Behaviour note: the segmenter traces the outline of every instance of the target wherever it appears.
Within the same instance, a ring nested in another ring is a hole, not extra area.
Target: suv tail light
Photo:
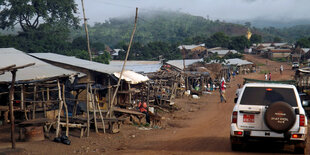
[[[305,126],[305,116],[301,114],[299,116],[299,126]]]
[[[237,123],[237,116],[238,112],[237,111],[233,111],[232,116],[232,123]]]

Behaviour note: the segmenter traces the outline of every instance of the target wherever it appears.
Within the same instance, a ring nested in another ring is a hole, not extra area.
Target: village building
[[[114,65],[109,65],[90,61],[76,58],[71,56],[67,56],[51,53],[31,53],[31,55],[54,65],[59,66],[65,68],[69,68],[86,74],[88,76],[85,78],[80,80],[81,85],[79,85],[79,88],[86,89],[87,85],[83,83],[90,83],[90,88],[93,92],[94,97],[98,99],[100,106],[104,113],[113,111],[113,113],[118,112],[125,112],[130,113],[130,111],[114,107],[113,110],[111,107],[116,105],[123,108],[132,107],[132,103],[136,103],[137,101],[147,97],[148,94],[145,94],[146,90],[146,83],[149,79],[147,77],[133,71],[127,70],[125,69],[122,75],[119,88],[115,96],[117,82],[120,76],[120,73],[122,69],[122,66]],[[78,98],[85,101],[85,95],[81,94],[82,98]],[[113,95],[116,98],[113,101]],[[133,112],[131,113],[137,114],[137,112]]]
[[[161,61],[142,61],[128,60],[126,63],[125,69],[128,70],[135,71],[133,72],[144,74],[155,72],[159,71],[162,65],[163,65]],[[124,62],[125,61],[119,60],[113,60],[111,61],[110,61],[109,65],[115,67],[121,68],[123,66]]]
[[[239,53],[235,50],[209,50],[209,53],[216,54],[216,52],[219,57],[223,57],[230,54],[234,54]]]
[[[8,112],[10,108],[7,108],[9,104],[13,106],[12,113],[10,119],[15,119],[15,113],[17,122],[21,122],[18,126],[20,134],[25,134],[22,129],[24,128],[26,132],[30,132],[27,127],[38,126],[33,130],[43,134],[35,135],[44,140],[43,128],[43,124],[48,123],[56,123],[56,136],[58,136],[61,123],[66,124],[60,121],[60,115],[69,117],[58,112],[62,111],[63,105],[65,106],[64,110],[68,113],[68,107],[65,101],[66,100],[65,95],[66,88],[72,84],[71,81],[73,81],[77,78],[84,76],[85,74],[70,70],[65,69],[51,65],[38,59],[32,57],[21,51],[11,48],[0,48],[0,68],[6,68],[11,65],[18,67],[19,66],[25,66],[15,70],[12,66],[12,74],[9,72],[4,72],[0,77],[0,99],[1,97],[0,109],[1,113],[0,118],[1,123],[5,125],[8,123]],[[10,121],[13,127],[15,128],[14,121]],[[13,95],[10,102],[8,95]],[[9,89],[14,88],[13,91],[9,93]],[[58,121],[56,121],[56,116],[58,117]],[[48,132],[46,127],[44,131]],[[17,73],[14,76],[13,72]],[[12,87],[12,82],[15,85]],[[27,137],[31,140],[32,137]],[[15,140],[11,142],[14,143]]]
[[[291,54],[292,51],[289,49],[270,49],[266,54],[269,59],[276,58],[288,58]]]
[[[186,59],[197,59],[205,57],[205,56],[207,53],[207,47],[206,49],[205,44],[201,44],[199,45],[182,45],[178,46],[178,48],[181,52],[185,52],[186,53],[182,53],[183,57]],[[186,51],[183,51],[184,50]]]

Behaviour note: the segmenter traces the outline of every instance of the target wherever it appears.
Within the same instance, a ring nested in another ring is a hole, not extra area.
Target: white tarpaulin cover
[[[128,71],[124,71],[122,75],[122,79],[130,83],[131,84],[136,84],[148,81],[149,79],[148,77],[138,73],[131,71],[126,70]],[[118,79],[120,76],[120,72],[116,72],[118,73],[114,73],[114,77],[115,75]]]

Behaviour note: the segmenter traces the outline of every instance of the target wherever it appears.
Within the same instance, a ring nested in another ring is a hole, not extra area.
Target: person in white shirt
[[[269,79],[268,78],[267,74],[265,72],[265,80]]]

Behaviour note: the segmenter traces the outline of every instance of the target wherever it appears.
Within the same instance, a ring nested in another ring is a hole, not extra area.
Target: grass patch
[[[267,64],[259,63],[255,65],[259,66],[265,66]]]
[[[266,73],[267,74],[271,71],[269,70],[262,70],[258,73],[261,74],[265,74]]]
[[[271,60],[279,62],[287,62],[287,59],[285,58],[272,58]]]

